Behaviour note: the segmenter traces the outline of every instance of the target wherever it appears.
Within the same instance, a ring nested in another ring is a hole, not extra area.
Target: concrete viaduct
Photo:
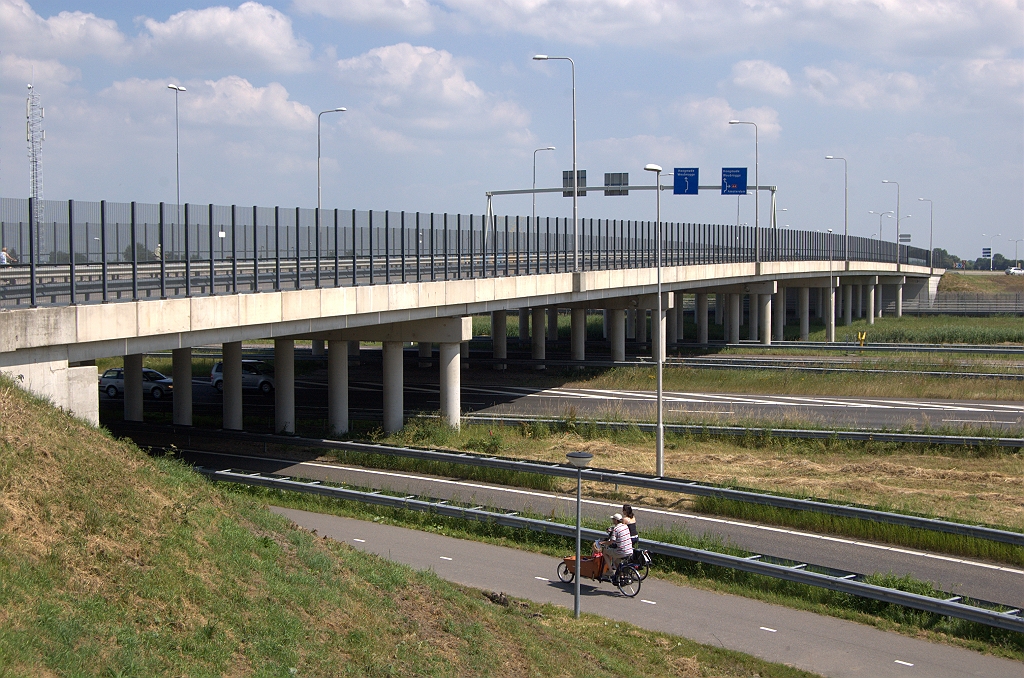
[[[576,272],[544,273],[473,279],[408,282],[287,291],[269,291],[30,308],[0,310],[0,368],[35,393],[97,425],[99,420],[96,358],[124,357],[125,381],[124,416],[129,421],[143,420],[142,355],[155,351],[173,351],[173,419],[176,424],[192,425],[192,347],[223,344],[223,429],[242,428],[242,341],[274,339],[276,431],[286,433],[295,431],[294,341],[312,338],[315,353],[327,350],[329,425],[334,434],[348,430],[348,356],[354,341],[383,342],[384,429],[390,433],[403,426],[403,346],[409,342],[440,345],[441,415],[453,426],[460,425],[460,352],[471,337],[470,315],[491,313],[494,357],[506,358],[506,313],[517,310],[521,338],[526,336],[532,314],[532,357],[545,358],[545,315],[571,308],[571,358],[584,361],[586,310],[603,310],[612,360],[624,360],[626,335],[646,342],[646,310],[656,308],[656,268],[644,267]],[[652,342],[655,352],[682,340],[682,295],[695,294],[694,312],[700,335],[689,340],[706,345],[709,322],[723,323],[728,343],[739,343],[743,295],[749,295],[748,338],[766,344],[782,338],[786,300],[795,297],[802,338],[806,339],[811,312],[824,319],[831,338],[837,321],[850,324],[855,316],[873,319],[881,314],[883,293],[899,317],[904,296],[933,297],[941,271],[907,264],[810,260],[663,266],[662,270],[663,314]]]

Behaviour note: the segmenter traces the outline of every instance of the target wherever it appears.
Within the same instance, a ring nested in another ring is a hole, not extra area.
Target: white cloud
[[[778,112],[770,107],[753,107],[741,110],[733,109],[726,100],[718,97],[687,102],[675,106],[675,111],[684,122],[696,127],[701,135],[707,137],[720,137],[726,134],[730,126],[728,121],[735,119],[753,122],[757,125],[759,137],[763,139],[773,139],[778,137],[781,132],[781,126],[778,120]]]
[[[114,60],[126,55],[126,40],[114,21],[101,19],[90,13],[65,11],[46,19],[37,14],[25,0],[0,0],[0,40],[5,52],[15,52],[23,55],[40,57],[55,56],[75,56],[97,55]]]
[[[217,65],[264,68],[277,72],[297,72],[309,69],[311,46],[295,36],[290,18],[273,8],[254,2],[245,2],[236,9],[225,7],[215,7],[199,10],[186,10],[173,15],[164,23],[148,17],[143,22],[148,34],[139,37],[138,49],[142,52],[173,56],[177,63],[206,67]]]
[[[178,95],[181,120],[199,127],[214,128],[221,126],[300,132],[312,129],[315,124],[315,115],[309,107],[291,100],[286,89],[278,83],[272,83],[264,87],[256,87],[240,76],[228,76],[215,81],[185,82],[187,92]],[[167,92],[167,82],[134,78],[117,83],[100,93],[100,98],[121,108],[130,116],[163,118],[173,111],[171,99],[173,92]]]
[[[763,60],[745,60],[735,64],[732,69],[733,83],[739,86],[779,96],[786,96],[791,92],[792,84],[788,71],[782,68]]]
[[[44,87],[49,86],[63,86],[82,77],[78,69],[68,67],[56,60],[49,59],[45,60],[31,59],[12,54],[4,54],[0,59],[0,79],[7,81]]]
[[[394,136],[395,132],[427,136],[441,133],[458,137],[496,130],[507,135],[523,134],[529,116],[517,105],[485,91],[467,77],[461,64],[451,53],[429,47],[401,43],[371,50],[359,56],[338,61],[337,66],[339,77],[362,97],[363,101],[353,118],[365,118],[365,130],[376,130],[372,136],[387,140],[389,147],[400,148],[411,142]]]
[[[433,16],[438,10],[425,0],[295,0],[294,5],[299,11],[316,14],[355,23],[365,23],[415,33],[425,33],[433,30],[435,26]]]
[[[805,91],[820,102],[849,108],[909,110],[921,104],[929,88],[923,81],[913,74],[905,72],[883,72],[875,70],[865,70],[851,64],[839,64],[832,70],[816,67],[804,67]]]

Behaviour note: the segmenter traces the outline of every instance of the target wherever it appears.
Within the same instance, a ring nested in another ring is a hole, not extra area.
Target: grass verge
[[[963,621],[803,585],[712,566],[655,556],[654,571],[656,575],[674,583],[739,595],[781,605],[859,622],[917,637],[924,636],[929,639],[1017,660],[1024,660],[1024,635]],[[370,505],[278,490],[236,485],[230,491],[275,505],[374,521],[542,553],[557,559],[572,551],[575,543],[570,538],[419,512]],[[645,531],[645,538],[740,555],[745,553],[707,538],[698,538],[679,530],[666,531]],[[872,577],[869,582],[925,595],[938,595],[931,586],[911,578],[880,574]],[[586,526],[601,529],[607,525],[594,523]],[[552,570],[558,562],[553,559]]]
[[[496,607],[477,592],[352,549],[344,544],[316,538],[269,512],[254,498],[212,486],[174,459],[151,459],[127,441],[117,441],[13,387],[6,378],[0,378],[0,666],[4,675],[439,675],[643,675],[808,676],[806,672],[619,623],[614,634],[600,617],[587,615],[577,623],[565,609],[528,603]]]

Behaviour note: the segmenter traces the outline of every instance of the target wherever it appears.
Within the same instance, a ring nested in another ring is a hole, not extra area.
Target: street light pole
[[[662,226],[660,219],[660,175],[662,167],[655,164],[647,164],[644,170],[656,173],[656,247],[657,251],[656,260],[657,275],[656,332],[657,341],[656,372],[656,405],[657,409],[656,430],[656,475],[660,477],[664,475],[664,437],[663,414],[663,355],[665,351],[665,338],[662,319],[663,312],[662,299]]]
[[[899,271],[901,263],[899,253],[900,220],[901,219],[900,212],[900,185],[897,181],[882,180],[882,183],[891,183],[896,185],[897,189],[897,207],[895,215],[896,221],[896,231],[897,239],[896,237],[897,249],[897,271]]]
[[[169,89],[174,90],[175,102],[175,135],[176,157],[176,194],[177,216],[177,222],[180,226],[181,220],[180,183],[180,165],[179,142],[178,105],[178,96],[179,92],[185,92],[187,88],[174,84],[167,84]]]
[[[533,153],[533,189],[536,190],[536,169],[537,153],[540,151],[556,150],[552,145],[547,147],[535,149]],[[536,195],[535,191],[532,195],[533,202],[532,219],[531,224],[535,224],[536,220]]]
[[[933,234],[933,201],[930,199],[920,198],[917,200],[929,202],[930,210],[930,226],[929,249],[929,257],[930,273],[934,275],[934,265],[933,261],[934,257]]]
[[[879,215],[879,222],[878,239],[881,240],[882,238],[882,219],[884,216],[888,216],[892,219],[892,211],[877,212],[870,210],[867,212],[870,214]]]
[[[826,343],[832,343],[835,341],[835,288],[833,280],[833,272],[832,237],[833,229],[828,229],[829,275],[829,303],[828,314],[826,318]]]
[[[317,205],[318,215],[322,208],[321,189],[321,121],[322,115],[329,113],[346,111],[347,109],[343,107],[336,108],[323,111],[318,114],[317,123]]]
[[[995,237],[1001,237],[1002,234],[996,234],[989,236],[983,233],[981,237],[990,237],[990,271],[994,270],[994,259],[993,242]]]
[[[574,618],[579,619],[580,615],[580,576],[581,554],[581,482],[582,470],[587,467],[592,458],[591,454],[584,451],[571,452],[566,455],[570,464],[576,468],[577,472],[576,522],[575,539],[574,596]]]
[[[755,251],[755,259],[756,263],[760,263],[761,249],[761,234],[759,228],[759,155],[758,128],[756,123],[750,121],[730,120],[729,125],[740,124],[748,124],[753,126],[755,130]]]
[[[578,185],[577,152],[576,107],[575,84],[575,72],[574,61],[569,57],[541,55],[536,55],[532,58],[539,61],[554,60],[564,60],[569,62],[571,66],[572,98],[572,136],[573,158],[572,176],[573,188],[573,272],[579,271],[579,246],[578,223]]]
[[[1014,253],[1015,251],[1014,260],[1015,266],[1019,268],[1021,266],[1021,262],[1018,258],[1018,244],[1024,241],[1024,239],[1007,239],[1015,244],[1015,248]]]
[[[834,160],[842,160],[844,163],[844,249],[844,257],[847,263],[847,269],[849,262],[849,257],[848,240],[849,236],[848,227],[849,208],[848,195],[848,166],[847,159],[844,157],[829,155],[825,159]]]

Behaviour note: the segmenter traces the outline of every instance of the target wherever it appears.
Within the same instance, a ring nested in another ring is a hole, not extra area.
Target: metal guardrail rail
[[[967,604],[958,596],[940,599],[856,581],[858,574],[832,575],[809,571],[806,567],[782,565],[763,561],[757,557],[742,557],[644,539],[643,547],[656,554],[751,573],[852,595],[1017,632],[1024,632],[1024,620],[1019,609],[1000,611]],[[366,492],[322,484],[318,481],[305,481],[232,471],[199,468],[201,472],[214,480],[311,494],[396,508],[435,513],[449,517],[495,523],[504,526],[569,537],[575,537],[575,526],[523,517],[515,513],[499,513],[486,511],[481,507],[465,508],[445,502],[425,501],[413,495],[402,497],[387,495],[378,491]],[[603,531],[585,528],[580,531],[586,540],[606,537]]]
[[[807,511],[953,534],[1024,547],[1024,534],[982,526],[971,525],[806,499],[799,499],[713,486],[685,479],[662,477],[604,469],[589,468],[582,471],[583,480],[700,496],[714,497],[801,511]],[[127,432],[134,430],[168,430],[184,435],[188,447],[195,447],[191,434],[199,434],[205,439],[213,438],[278,445],[344,450],[373,454],[389,455],[445,463],[449,463],[576,479],[576,469],[565,465],[536,461],[527,461],[467,453],[460,453],[363,443],[243,432],[178,430],[174,426],[154,427],[128,427],[120,430]]]

